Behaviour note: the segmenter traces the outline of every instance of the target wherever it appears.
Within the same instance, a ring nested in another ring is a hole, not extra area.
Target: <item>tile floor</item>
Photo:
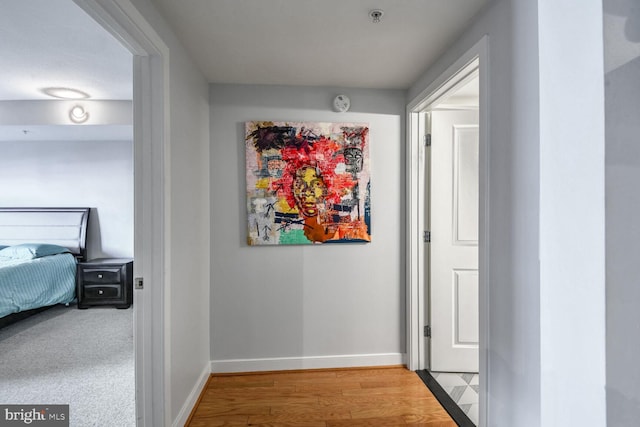
[[[479,377],[477,373],[458,373],[430,372],[433,377],[452,398],[467,415],[475,425],[478,425],[479,413],[479,400],[478,396],[479,388]]]

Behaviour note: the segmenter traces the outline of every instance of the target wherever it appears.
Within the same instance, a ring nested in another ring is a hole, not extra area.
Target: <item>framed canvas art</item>
[[[246,169],[248,221],[248,245],[276,245],[371,242],[371,216],[369,156],[369,126],[362,123],[282,122],[253,121],[245,123]]]

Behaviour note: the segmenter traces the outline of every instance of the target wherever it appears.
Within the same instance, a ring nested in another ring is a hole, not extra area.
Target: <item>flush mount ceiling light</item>
[[[72,107],[69,112],[69,117],[72,122],[77,124],[86,122],[87,121],[89,117],[89,113],[82,106],[78,105]]]
[[[379,9],[375,9],[370,11],[369,15],[373,23],[379,23],[381,20],[382,15],[383,17],[384,11],[380,9]]]
[[[86,99],[91,96],[87,93],[77,89],[62,87],[50,87],[42,89],[43,93],[49,96],[61,99]]]

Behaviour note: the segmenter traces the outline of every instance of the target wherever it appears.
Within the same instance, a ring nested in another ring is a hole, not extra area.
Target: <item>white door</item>
[[[478,264],[479,146],[478,110],[451,111],[432,111],[431,123],[430,230],[431,234],[429,288],[431,339],[430,346],[430,370],[440,372],[478,372],[479,362],[478,344],[479,338]]]

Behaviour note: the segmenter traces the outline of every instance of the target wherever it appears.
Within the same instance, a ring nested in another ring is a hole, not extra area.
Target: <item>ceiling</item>
[[[469,22],[490,0],[191,0],[187,1],[153,0],[209,81],[221,83],[303,85],[395,89],[406,89],[417,80],[430,64],[452,44]],[[369,15],[372,9],[381,9],[384,13],[379,23],[373,23]]]
[[[165,16],[177,35],[211,83],[272,84],[407,89],[424,71],[461,33],[469,21],[490,0],[191,0],[187,2],[171,0],[152,0]],[[70,0],[0,0],[0,52],[2,59],[0,70],[0,100],[52,99],[41,92],[44,87],[73,87],[89,93],[92,99],[131,99],[132,62],[130,53]],[[369,15],[372,9],[383,9],[381,23],[373,23]]]
[[[132,98],[132,58],[130,53],[83,11],[70,0],[0,0],[0,59],[0,101],[21,100],[54,99],[42,93],[42,89],[48,87],[69,87],[81,90],[89,94],[92,100],[124,100]]]
[[[450,91],[443,95],[442,99],[438,99],[437,104],[431,106],[431,110],[462,109],[475,109],[479,108],[479,77],[476,72],[476,75],[468,81],[464,82],[453,88]]]
[[[407,89],[446,48],[451,45],[470,21],[490,0],[191,0],[187,1],[151,0],[165,17],[209,82],[220,83],[298,85],[372,88],[377,89]],[[0,101],[53,100],[41,91],[47,87],[72,87],[88,93],[91,100],[132,100],[132,55],[71,0],[0,0]],[[19,126],[3,133],[3,124],[0,117],[0,140],[5,140],[20,131]],[[374,9],[384,10],[380,23],[373,23],[369,13]],[[70,138],[82,137],[75,129]],[[66,138],[64,132],[55,138]]]
[[[110,110],[108,102],[132,99],[132,55],[117,41],[92,19],[71,0],[0,0],[0,127],[0,141],[16,141],[131,140],[133,133],[132,125],[123,123],[121,118],[116,122],[111,120],[112,114],[102,114],[103,121],[109,123],[74,125],[67,120],[63,125],[54,104],[64,109],[64,118],[70,106],[68,101],[50,97],[43,92],[44,88],[57,87],[74,88],[87,93],[90,97],[84,102],[92,113],[99,109],[103,112]]]

